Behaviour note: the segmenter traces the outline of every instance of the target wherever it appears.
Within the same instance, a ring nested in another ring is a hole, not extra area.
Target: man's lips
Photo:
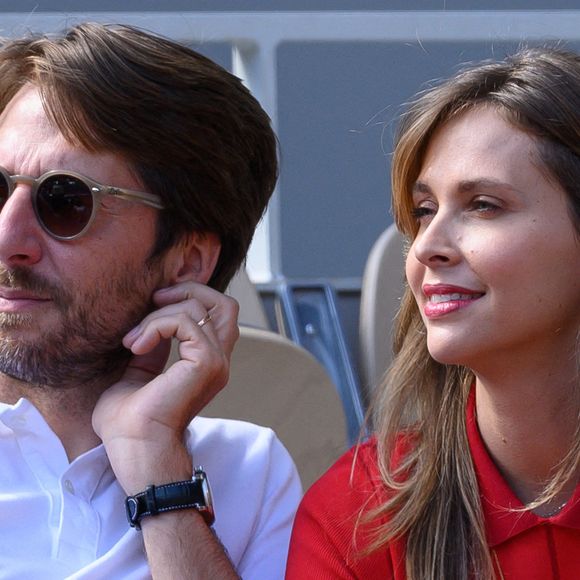
[[[39,294],[33,291],[13,288],[0,287],[0,311],[7,312],[15,312],[50,301],[50,298]]]
[[[472,289],[454,285],[444,284],[425,284],[422,288],[424,294],[428,299],[423,308],[424,313],[427,318],[437,318],[471,305],[485,294]]]
[[[0,287],[0,299],[11,300],[48,300],[51,298],[38,294],[33,291],[21,289],[13,288]]]

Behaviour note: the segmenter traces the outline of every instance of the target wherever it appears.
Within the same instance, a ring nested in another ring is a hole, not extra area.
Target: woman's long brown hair
[[[373,419],[378,441],[379,467],[385,486],[392,491],[387,501],[371,514],[371,518],[388,515],[388,523],[381,527],[370,550],[377,549],[396,538],[405,536],[407,540],[406,569],[409,580],[463,580],[469,577],[488,580],[494,578],[494,568],[486,539],[477,481],[469,450],[465,424],[465,407],[473,376],[469,369],[437,363],[427,351],[426,331],[413,296],[407,287],[403,297],[395,332],[395,360],[376,394],[373,406]],[[412,216],[412,187],[419,174],[427,145],[435,130],[452,117],[477,106],[493,106],[510,123],[536,140],[538,166],[566,192],[571,219],[580,240],[580,56],[554,48],[524,49],[502,62],[488,62],[466,69],[445,83],[419,95],[402,119],[394,153],[392,179],[394,216],[399,229],[411,240],[416,234],[416,223]],[[580,467],[580,385],[574,401],[579,410],[577,429],[569,450],[541,495],[528,509],[532,509],[553,499]],[[397,438],[409,428],[414,434],[415,445],[397,466],[391,462]],[[580,359],[578,343],[575,354]]]

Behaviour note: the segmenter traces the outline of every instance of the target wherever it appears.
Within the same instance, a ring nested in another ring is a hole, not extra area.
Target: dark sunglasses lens
[[[42,181],[38,188],[36,203],[38,216],[47,230],[53,234],[63,237],[71,237],[80,233],[88,225],[93,209],[93,196],[87,184],[75,177],[66,175],[54,175]]]
[[[0,173],[0,206],[1,208],[8,199],[9,195],[9,183],[7,178],[4,174]]]

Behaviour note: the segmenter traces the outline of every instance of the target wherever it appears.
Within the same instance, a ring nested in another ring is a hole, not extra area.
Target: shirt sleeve
[[[264,460],[265,477],[254,483],[261,487],[260,492],[262,498],[254,525],[254,529],[243,556],[237,565],[237,571],[244,580],[274,580],[283,578],[285,569],[293,520],[302,495],[302,488],[296,468],[288,452],[274,434],[270,431],[269,451]]]
[[[376,578],[387,579],[394,577],[388,548],[369,553],[365,551],[371,539],[370,529],[378,522],[370,523],[366,515],[368,508],[375,507],[377,500],[377,482],[365,463],[365,457],[369,451],[368,446],[359,448],[359,455],[355,456],[353,451],[347,453],[307,492],[299,508],[293,530],[285,580],[303,580],[308,577],[323,580],[352,579],[357,578],[368,580]]]
[[[302,490],[298,474],[290,455],[271,429],[236,420],[197,417],[188,430],[187,443],[195,465],[202,465],[208,475],[211,485],[216,518],[214,530],[238,573],[245,580],[278,580],[283,578],[294,516],[302,495]]]

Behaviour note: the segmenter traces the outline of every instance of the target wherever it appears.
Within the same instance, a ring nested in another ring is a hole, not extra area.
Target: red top
[[[367,556],[361,554],[368,541],[376,520],[370,525],[360,521],[361,514],[384,501],[386,492],[378,473],[376,443],[373,439],[345,453],[305,495],[297,514],[291,541],[286,580],[316,580],[359,579],[370,580],[405,579],[405,540],[395,541]],[[470,450],[474,461],[482,501],[486,531],[498,579],[513,580],[580,580],[580,483],[576,488],[574,495],[560,513],[550,518],[542,518],[531,512],[515,512],[510,509],[523,507],[503,478],[486,450],[477,427],[475,415],[475,398],[472,393],[467,406],[467,430]]]

